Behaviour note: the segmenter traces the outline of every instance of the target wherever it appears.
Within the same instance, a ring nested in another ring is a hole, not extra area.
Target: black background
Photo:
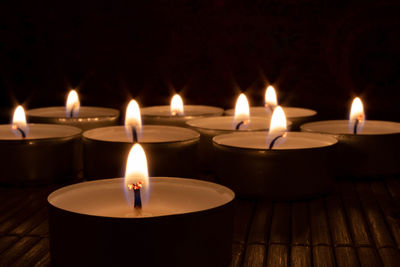
[[[83,3],[73,1],[40,3],[36,1],[0,4],[0,115],[2,122],[9,122],[12,109],[21,102],[26,108],[63,105],[68,89],[78,87],[82,105],[108,106],[123,110],[131,97],[135,97],[141,105],[168,104],[173,93],[180,92],[187,104],[206,104],[232,108],[239,92],[245,91],[252,105],[262,105],[265,86],[270,82],[278,88],[280,104],[315,108],[325,118],[346,119],[352,97],[359,95],[364,100],[368,119],[399,120],[400,86],[400,3],[396,1],[343,1],[294,0],[236,1],[221,0],[209,1],[168,1],[122,1]]]

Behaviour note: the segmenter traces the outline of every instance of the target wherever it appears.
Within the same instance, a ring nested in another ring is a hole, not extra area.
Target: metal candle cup
[[[171,115],[170,106],[157,106],[147,107],[141,108],[142,119],[144,124],[170,125],[175,126],[186,126],[185,122],[191,119],[204,117],[219,116],[223,114],[223,109],[218,107],[199,105],[184,105],[184,115]]]
[[[0,167],[2,174],[0,177],[0,183],[13,185],[20,184],[30,184],[34,185],[48,183],[60,182],[76,177],[81,166],[79,159],[81,130],[75,127],[61,125],[39,124],[28,124],[30,130],[28,135],[24,138],[15,135],[11,130],[11,125],[0,125],[0,156],[1,160]]]
[[[214,267],[228,266],[231,258],[233,221],[233,207],[234,193],[226,187],[213,183],[190,179],[163,177],[150,178],[151,191],[147,204],[143,206],[143,217],[134,217],[131,207],[127,204],[123,191],[123,179],[111,179],[94,181],[76,184],[62,188],[50,194],[48,198],[49,208],[50,248],[52,264],[56,266],[129,266],[133,264],[137,266],[210,266]]]
[[[166,175],[170,176],[191,177],[195,174],[196,153],[200,135],[196,132],[192,130],[180,127],[149,125],[142,126],[142,135],[138,142],[145,148],[149,162],[149,168],[151,176],[157,176]],[[133,143],[126,135],[124,126],[113,126],[108,127],[93,129],[83,133],[84,157],[84,176],[90,179],[109,178],[123,176],[125,167],[125,160]]]
[[[400,141],[400,123],[395,122],[366,120],[361,132],[360,129],[357,134],[354,134],[352,129],[349,128],[349,122],[346,120],[332,120],[328,121],[323,121],[308,123],[301,126],[301,130],[307,132],[315,132],[335,135],[339,139],[337,166],[337,176],[346,178],[379,177],[398,174],[400,173],[399,157]]]
[[[332,171],[335,153],[337,141],[334,137],[318,134],[295,132],[287,132],[286,142],[270,149],[266,141],[267,132],[256,132],[254,133],[235,133],[220,135],[213,138],[214,145],[216,150],[217,175],[218,181],[229,187],[239,195],[276,200],[293,200],[314,197],[329,192],[334,181]]]
[[[78,117],[67,117],[66,114],[65,107],[60,106],[58,107],[49,107],[32,109],[27,111],[27,116],[29,121],[37,123],[47,123],[69,125],[77,127],[83,130],[86,130],[94,128],[115,125],[117,124],[120,112],[116,109],[99,107],[94,107],[86,106],[80,107]]]

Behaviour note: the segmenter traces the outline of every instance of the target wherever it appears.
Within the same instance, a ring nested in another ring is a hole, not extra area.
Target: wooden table
[[[275,203],[244,199],[237,199],[233,248],[232,266],[361,266],[400,266],[400,180],[389,178],[388,179],[362,182],[350,181],[339,181],[330,196],[306,201],[297,202]],[[47,266],[51,264],[49,250],[46,198],[57,186],[30,188],[0,188],[0,266]]]

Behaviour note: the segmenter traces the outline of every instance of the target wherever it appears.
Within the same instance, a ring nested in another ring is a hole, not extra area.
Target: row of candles
[[[210,234],[229,236],[227,224],[231,224],[232,204],[234,192],[240,195],[284,200],[306,198],[328,192],[336,176],[362,177],[398,174],[400,170],[396,156],[400,143],[400,123],[366,120],[361,100],[357,97],[353,102],[349,120],[335,121],[306,122],[316,115],[315,111],[302,108],[280,107],[277,103],[275,90],[271,86],[266,90],[265,107],[250,107],[244,94],[240,94],[234,110],[227,110],[224,117],[222,108],[206,106],[183,105],[182,99],[177,95],[172,98],[170,106],[154,106],[140,109],[138,103],[132,99],[127,108],[124,126],[115,126],[120,113],[116,110],[96,107],[81,107],[75,90],[69,94],[66,107],[55,107],[27,110],[28,118],[33,121],[59,124],[27,124],[22,106],[17,108],[11,125],[0,125],[1,149],[9,156],[3,156],[3,183],[53,181],[59,178],[73,177],[82,167],[81,141],[84,147],[83,166],[85,177],[89,179],[120,177],[125,168],[125,178],[92,181],[65,187],[54,192],[49,197],[50,211],[51,250],[58,265],[71,265],[74,260],[85,259],[92,262],[99,247],[90,240],[92,224],[83,230],[81,225],[95,215],[96,229],[108,227],[104,218],[116,218],[117,225],[143,243],[150,229],[138,234],[118,219],[128,219],[130,224],[137,224],[136,218],[146,219],[152,226],[154,218],[177,215],[200,216],[193,226],[199,228],[210,223],[218,225],[216,232],[208,233],[202,231],[192,239],[211,238]],[[176,176],[193,177],[197,167],[202,171],[214,170],[219,183],[225,186],[193,179],[161,177],[148,179],[147,160],[151,174],[158,176]],[[71,257],[65,250],[78,235],[93,246],[92,253],[81,254],[79,246],[74,250],[77,257]],[[214,255],[211,250],[230,247],[230,241],[224,238],[210,246],[197,248],[199,255]],[[177,229],[184,228],[188,219],[174,221]],[[163,249],[169,237],[160,243],[158,255],[164,255]],[[231,253],[226,249],[224,256],[218,255],[222,262],[226,262]],[[190,258],[196,257],[191,249],[186,249],[185,255]],[[218,210],[221,216],[205,214],[210,210]],[[165,224],[157,220],[156,228],[165,229]],[[103,241],[103,245],[116,237],[106,236]],[[303,132],[289,132],[288,128],[299,129]],[[118,254],[125,249],[118,247],[113,253]],[[194,233],[186,233],[179,238],[183,239]],[[206,259],[201,263],[210,265],[210,261]],[[70,229],[66,234],[63,226]]]

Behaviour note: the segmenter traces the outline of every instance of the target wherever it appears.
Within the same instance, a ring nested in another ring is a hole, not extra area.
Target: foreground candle
[[[400,145],[400,123],[396,122],[369,120],[365,120],[365,117],[362,104],[360,100],[356,98],[353,102],[351,115],[349,120],[335,120],[314,122],[305,124],[301,126],[302,131],[309,132],[315,132],[335,135],[339,140],[339,151],[337,173],[338,177],[350,177],[354,178],[371,177],[379,177],[398,174],[400,173],[400,166],[398,160]]]
[[[146,107],[141,109],[143,122],[145,124],[157,124],[179,126],[186,126],[185,122],[190,119],[197,118],[214,116],[218,116],[223,114],[223,109],[217,107],[201,105],[183,105],[182,99],[177,95],[172,98],[170,106],[158,106]]]
[[[44,123],[61,124],[74,126],[85,130],[100,127],[115,125],[118,121],[119,115],[119,111],[115,109],[100,107],[81,106],[76,91],[72,90],[67,99],[66,107],[59,106],[55,107],[48,107],[32,109],[27,111],[27,115],[30,121],[38,123]]]
[[[231,254],[234,193],[228,188],[213,183],[190,179],[165,177],[148,178],[146,169],[139,165],[146,162],[142,149],[135,144],[129,156],[127,170],[125,179],[118,178],[81,183],[61,188],[48,196],[49,208],[50,250],[53,264],[57,266],[129,266],[133,264],[139,266],[229,266]],[[139,206],[138,194],[142,204]]]
[[[12,125],[0,125],[0,168],[2,173],[0,179],[0,184],[30,184],[53,183],[68,180],[76,177],[81,166],[79,159],[80,147],[80,138],[81,130],[77,128],[69,126],[42,124],[26,124],[25,114],[22,107],[18,107],[15,113]]]

